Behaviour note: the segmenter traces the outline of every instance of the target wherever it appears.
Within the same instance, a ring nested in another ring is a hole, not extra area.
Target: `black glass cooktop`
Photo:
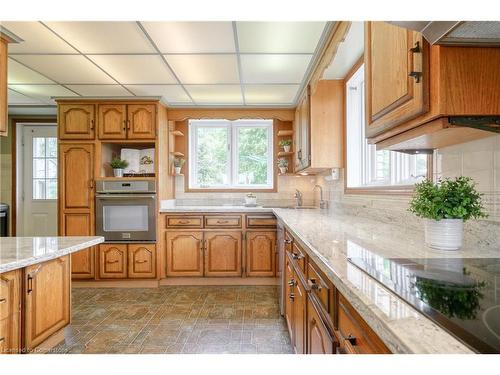
[[[377,256],[361,256],[348,258],[350,262],[373,277],[453,335],[459,339],[472,349],[482,353],[500,353],[500,259],[388,259]]]

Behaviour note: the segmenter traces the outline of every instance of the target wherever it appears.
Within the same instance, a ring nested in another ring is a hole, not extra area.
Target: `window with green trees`
[[[190,152],[189,163],[189,187],[196,189],[239,189],[251,188],[256,189],[268,189],[273,187],[273,120],[239,120],[235,121],[223,120],[189,120],[189,148]]]

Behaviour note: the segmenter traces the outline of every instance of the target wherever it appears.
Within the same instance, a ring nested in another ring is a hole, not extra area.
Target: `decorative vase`
[[[425,241],[427,245],[433,248],[441,250],[457,250],[461,248],[463,244],[463,219],[443,219],[438,221],[429,219],[425,219]]]
[[[124,169],[120,168],[114,168],[113,171],[114,177],[123,177],[123,175]]]
[[[175,174],[177,175],[181,173],[181,167],[174,167]]]
[[[283,145],[284,152],[289,152],[291,147],[290,145],[285,145],[284,147]]]
[[[280,171],[281,174],[285,174],[287,171],[287,167],[279,167]]]

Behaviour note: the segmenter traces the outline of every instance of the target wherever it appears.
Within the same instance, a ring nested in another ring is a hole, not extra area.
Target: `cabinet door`
[[[128,121],[128,139],[154,139],[156,135],[156,105],[152,104],[139,104],[135,105],[128,105],[127,113]]]
[[[295,273],[295,285],[293,303],[293,323],[294,338],[293,342],[296,355],[297,354],[306,354],[306,303],[307,297],[306,293],[305,288],[300,279]]]
[[[428,111],[428,48],[420,33],[383,22],[365,22],[365,76],[366,98],[366,135],[369,139]],[[418,41],[420,51],[412,51]],[[417,79],[411,75],[416,75],[420,75]]]
[[[75,139],[82,140],[95,138],[95,131],[94,127],[95,121],[95,106],[92,104],[60,104],[58,108],[58,116],[59,138],[64,140],[69,139]]]
[[[205,235],[204,245],[205,249],[205,276],[241,276],[241,232],[206,232]]]
[[[153,244],[128,244],[128,278],[155,278],[156,274],[156,246]]]
[[[166,233],[166,276],[203,276],[203,232],[188,232],[175,231]]]
[[[126,105],[114,104],[103,104],[98,106],[98,135],[99,139],[126,139],[127,116]]]
[[[127,278],[127,244],[103,244],[99,246],[99,277],[104,279]]]
[[[93,172],[94,166],[93,149],[93,145],[89,144],[59,144],[59,167],[60,191],[59,195],[61,211],[68,209],[85,209],[93,212],[94,202],[94,185]]]
[[[0,38],[0,136],[7,136],[8,126],[8,115],[7,92],[7,65],[8,45],[6,41]]]
[[[21,276],[21,270],[16,270],[0,274],[0,354],[4,354],[17,353],[20,348],[20,298]]]
[[[296,172],[304,169],[310,166],[310,101],[309,88],[307,94],[299,104],[297,110],[295,120],[297,124],[295,131],[297,133],[296,138],[296,160],[295,164],[296,168]]]
[[[334,340],[320,316],[318,311],[310,296],[307,300],[307,354],[331,354],[335,353],[336,345]]]
[[[62,234],[66,236],[88,236],[93,235],[93,216],[89,213],[62,213],[62,220],[63,224],[62,229]],[[71,254],[71,270],[73,279],[92,279],[95,275],[95,247],[91,247]]]
[[[24,339],[26,350],[31,350],[62,328],[70,323],[70,260],[69,256],[66,256],[36,265],[30,266],[25,269],[25,284],[24,288],[25,312],[25,322]]]
[[[246,251],[246,272],[247,276],[256,276],[271,277],[275,275],[275,266],[276,232],[247,232]]]
[[[293,293],[294,291],[295,281],[293,277],[293,270],[291,261],[286,253],[285,256],[285,266],[284,271],[285,273],[284,278],[285,286],[284,290],[286,294],[283,296],[285,305],[285,319],[289,333],[292,343],[294,338],[293,312],[293,301],[294,297]]]

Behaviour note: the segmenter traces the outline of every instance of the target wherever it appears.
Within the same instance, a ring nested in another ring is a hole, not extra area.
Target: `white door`
[[[57,162],[57,127],[53,125],[23,125],[23,178],[22,185],[23,189],[22,196],[22,236],[57,236]]]

